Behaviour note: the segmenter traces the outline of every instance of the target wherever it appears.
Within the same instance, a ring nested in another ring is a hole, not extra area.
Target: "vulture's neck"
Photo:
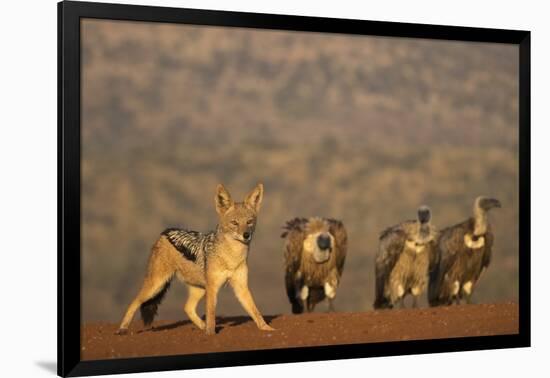
[[[430,233],[430,224],[428,223],[422,223],[418,222],[418,234],[421,239],[424,239],[429,237]]]
[[[474,236],[478,236],[483,235],[487,232],[487,215],[486,211],[476,206],[474,209]]]

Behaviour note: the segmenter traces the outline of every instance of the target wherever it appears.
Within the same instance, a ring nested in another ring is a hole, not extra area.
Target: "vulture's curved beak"
[[[493,208],[501,208],[501,203],[498,199],[492,198],[484,198],[481,202],[480,204],[483,209],[487,211]]]

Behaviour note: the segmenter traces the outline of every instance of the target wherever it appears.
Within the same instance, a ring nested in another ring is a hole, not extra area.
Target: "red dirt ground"
[[[360,313],[316,313],[297,315],[265,316],[266,319],[277,331],[267,332],[259,331],[249,317],[218,317],[217,334],[213,336],[207,336],[187,320],[175,322],[158,320],[154,324],[154,328],[144,330],[140,322],[136,321],[132,325],[128,334],[124,336],[114,335],[118,325],[102,322],[85,324],[82,329],[81,338],[81,357],[86,360],[163,355],[172,355],[245,350],[390,341],[490,335],[513,334],[518,332],[518,305],[514,303],[501,303],[415,309],[383,310]]]

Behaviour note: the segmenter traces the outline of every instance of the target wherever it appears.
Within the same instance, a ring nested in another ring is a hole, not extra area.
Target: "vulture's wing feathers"
[[[471,218],[454,226],[449,227],[443,230],[438,245],[440,252],[440,263],[441,273],[444,274],[450,270],[457,258],[458,254],[457,252],[463,251],[467,248],[464,243],[464,238],[467,233],[471,233],[471,231],[474,227],[474,219]],[[486,235],[484,257],[484,262],[487,258],[487,265],[490,259],[490,252],[493,240],[492,233],[488,232],[492,235]]]
[[[286,242],[284,254],[285,264],[288,271],[297,272],[299,268],[302,252],[303,242],[305,237],[304,228],[308,220],[304,218],[294,218],[286,223],[284,227],[284,231],[281,236],[282,238],[286,238]]]
[[[292,231],[304,231],[305,225],[306,225],[308,220],[306,218],[296,217],[286,222],[286,224],[282,227],[284,231],[281,235],[282,238],[286,238],[288,234]]]
[[[491,230],[489,228],[485,236],[485,242],[483,254],[482,264],[482,268],[487,268],[491,262],[492,248],[494,240],[494,236]]]
[[[434,303],[439,303],[440,300],[445,300],[450,298],[442,298],[443,292],[444,292],[442,286],[445,276],[450,270],[457,260],[459,252],[463,250],[464,246],[464,236],[470,227],[471,219],[464,222],[441,230],[436,249],[437,249],[436,256],[437,262],[434,269],[430,273],[430,300]]]
[[[308,220],[304,218],[295,218],[285,223],[287,224],[283,227],[285,231],[281,235],[282,238],[286,238],[284,253],[284,261],[286,269],[285,274],[285,284],[288,298],[292,305],[292,309],[293,313],[300,313],[303,311],[302,304],[295,296],[295,276],[300,267],[304,237],[304,227]]]
[[[391,227],[382,232],[379,238],[380,242],[378,254],[376,260],[376,265],[377,269],[380,273],[389,274],[393,268],[403,250],[407,237],[407,235],[405,231],[398,227]]]
[[[375,285],[376,291],[375,307],[384,307],[385,300],[384,297],[384,291],[387,278],[390,274],[403,250],[407,237],[406,233],[400,226],[395,226],[387,229],[382,232],[379,239],[379,248],[375,263],[376,281]]]
[[[430,276],[430,280],[432,273],[436,271],[439,264],[440,260],[438,245],[439,239],[441,234],[439,230],[432,226],[431,225],[430,231],[432,236],[432,240],[426,244],[427,254],[428,252],[429,262],[428,269]]]
[[[429,272],[431,272],[435,270],[439,263],[439,255],[437,245],[437,237],[436,237],[426,245],[427,252],[429,257]]]
[[[458,247],[456,246],[462,246],[463,242],[464,234],[462,231],[462,228],[457,225],[442,230],[438,245],[439,251],[439,263],[440,275],[444,275],[452,266],[456,260]]]
[[[345,228],[342,222],[338,220],[332,219],[328,219],[329,225],[329,230],[334,238],[335,242],[336,264],[339,276],[343,275],[342,274],[344,265],[347,252],[347,233]]]

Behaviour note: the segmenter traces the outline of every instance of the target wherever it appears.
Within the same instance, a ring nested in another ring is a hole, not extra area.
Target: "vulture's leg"
[[[328,312],[335,312],[334,301],[334,299],[332,298],[328,298]]]
[[[452,305],[454,301],[456,305],[460,305],[460,282],[457,280],[456,279],[453,283],[452,289],[451,304]]]
[[[465,283],[462,288],[462,293],[464,297],[467,304],[471,304],[471,297],[473,289],[473,282],[471,281],[469,281]]]
[[[401,296],[398,301],[399,303],[399,308],[401,309],[405,308],[404,297],[405,296]]]
[[[391,306],[399,304],[399,308],[404,308],[404,301],[405,291],[403,285],[399,282],[392,282],[391,285],[390,297],[390,301],[393,305]]]
[[[411,288],[411,293],[413,297],[412,308],[417,308],[417,303],[418,297],[421,293],[422,291],[422,287],[420,286],[415,286]]]
[[[333,301],[336,295],[336,289],[334,285],[328,282],[324,282],[324,293],[328,300],[328,311],[333,313],[334,309]]]
[[[299,295],[302,302],[302,305],[304,309],[308,312],[310,312],[310,307],[308,301],[309,294],[309,290],[308,286],[304,285],[301,289]]]
[[[313,312],[316,304],[313,301],[309,300],[308,299],[308,303],[307,312]]]

